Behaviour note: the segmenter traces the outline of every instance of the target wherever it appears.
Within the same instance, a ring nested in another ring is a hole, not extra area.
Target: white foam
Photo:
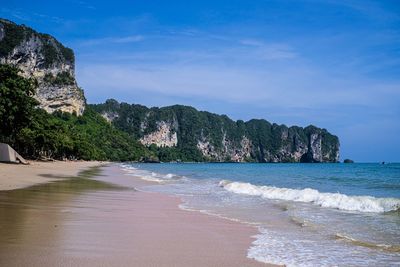
[[[143,180],[148,181],[160,183],[163,183],[168,182],[172,180],[180,178],[180,177],[174,174],[169,173],[165,175],[156,173],[157,172],[151,172],[144,170],[138,169],[132,166],[128,165],[121,165],[122,169],[126,172],[127,172],[127,175],[137,177]]]
[[[151,175],[151,176],[142,175],[138,175],[139,178],[143,180],[148,181],[160,183],[163,183],[164,181],[164,180],[157,178]]]
[[[137,168],[130,166],[121,165],[122,169],[125,171],[137,170]]]
[[[259,226],[259,223],[258,223],[247,221],[242,220],[231,217],[224,216],[224,215],[213,212],[208,210],[200,209],[196,209],[188,207],[186,204],[182,203],[183,204],[179,204],[178,206],[181,210],[193,212],[198,212],[223,219],[231,221],[245,224],[255,226]]]
[[[248,195],[259,196],[266,199],[273,199],[312,203],[327,208],[333,208],[341,210],[367,212],[373,212],[378,213],[398,210],[400,207],[400,199],[394,198],[378,198],[370,196],[350,196],[338,193],[322,193],[317,190],[309,188],[299,189],[282,188],[270,186],[257,186],[249,183],[235,182],[231,182],[227,180],[222,180],[219,184],[220,186],[229,191],[235,193]]]
[[[175,177],[176,175],[169,173],[168,174],[164,176],[164,178],[169,179],[171,179]]]
[[[252,242],[251,246],[247,252],[247,257],[261,262],[292,267],[335,266],[349,266],[345,259],[343,263],[341,263],[338,254],[342,251],[338,250],[330,251],[328,255],[324,256],[324,252],[322,249],[323,257],[318,257],[320,251],[314,249],[315,243],[310,240],[302,238],[299,236],[286,235],[279,232],[272,232],[264,228],[259,228],[260,234],[253,236],[256,240]],[[359,266],[356,263],[355,266]]]

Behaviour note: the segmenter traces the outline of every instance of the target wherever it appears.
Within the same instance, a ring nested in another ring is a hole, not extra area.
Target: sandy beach
[[[0,163],[0,191],[5,190],[10,190],[22,188],[67,178],[72,176],[76,176],[81,171],[91,167],[100,165],[103,163],[96,161],[63,161],[47,162],[31,161],[29,165]]]
[[[268,266],[256,261],[246,258],[247,250],[253,240],[251,236],[257,234],[257,229],[251,226],[203,214],[198,212],[179,210],[180,198],[157,193],[142,192],[135,189],[150,183],[136,178],[129,177],[116,165],[101,167],[102,173],[92,178],[81,177],[59,180],[55,177],[72,176],[81,170],[97,164],[79,163],[46,163],[39,166],[1,165],[0,183],[2,189],[22,187],[36,183],[51,182],[22,189],[4,191],[0,192],[0,266],[7,266],[229,266]],[[40,174],[53,174],[45,177]],[[15,181],[22,177],[22,181]]]

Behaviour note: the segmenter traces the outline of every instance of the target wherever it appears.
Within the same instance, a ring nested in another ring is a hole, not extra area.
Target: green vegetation
[[[20,130],[29,125],[32,119],[32,112],[38,103],[32,96],[35,94],[36,81],[32,79],[26,79],[19,75],[19,70],[13,67],[6,65],[0,65],[0,137],[5,142],[14,142]]]
[[[0,42],[0,57],[4,57],[8,55],[12,50],[24,40],[25,36],[25,32],[22,27],[15,24],[11,22],[4,20],[0,20],[0,28],[3,27],[4,33],[4,37]]]
[[[28,158],[37,158],[46,157],[58,159],[108,160],[117,161],[126,161],[145,160],[153,154],[127,134],[115,128],[88,106],[82,117],[59,112],[50,114],[37,107],[37,101],[32,97],[35,89],[35,82],[31,79],[27,79],[18,75],[19,69],[6,65],[0,65],[0,142],[6,142],[13,146],[24,156]]]
[[[53,158],[62,158],[92,160],[133,161],[139,160],[148,154],[147,150],[141,145],[126,134],[116,129],[95,112],[89,108],[79,117],[66,113],[57,113],[50,114],[40,109],[36,110],[34,117],[30,126],[21,130],[17,138],[16,146],[23,155],[28,155],[34,158],[38,158],[43,156]]]
[[[56,48],[52,42],[50,41],[53,41],[49,38],[45,38],[42,47],[42,52],[44,57],[44,61],[43,66],[46,68],[50,67],[52,64],[58,60],[58,53]]]
[[[0,140],[11,144],[26,157],[42,157],[110,160],[185,161],[220,161],[243,160],[253,162],[297,162],[301,156],[301,162],[333,162],[337,160],[339,145],[339,139],[327,131],[314,126],[302,127],[273,124],[265,120],[235,121],[226,116],[197,110],[192,107],[180,105],[158,108],[150,108],[140,105],[120,103],[114,100],[107,100],[105,104],[88,105],[83,115],[79,117],[69,114],[57,113],[49,114],[37,107],[38,103],[33,97],[37,82],[31,79],[24,79],[18,75],[18,70],[9,66],[0,66]],[[30,53],[38,51],[39,58],[43,58],[35,67],[57,69],[62,63],[74,66],[74,54],[72,50],[64,46],[50,35],[39,33],[24,25],[18,25],[8,20],[0,19],[0,28],[4,33],[0,42],[0,58],[6,58],[14,48],[23,43]],[[166,123],[172,133],[177,135],[177,144],[173,147],[159,147],[152,145],[146,148],[138,142],[139,139],[158,130],[161,122]],[[42,80],[47,84],[60,87],[76,84],[75,79],[69,72],[65,71],[54,75],[47,73]],[[312,135],[318,139],[313,148],[317,150],[316,159],[310,145]],[[114,120],[109,124],[100,114],[106,113]],[[79,87],[79,93],[84,98],[83,90]],[[26,42],[35,36],[34,42]],[[204,150],[198,150],[198,146]]]
[[[158,123],[162,121],[168,123],[177,134],[178,142],[176,147],[157,147],[153,144],[148,148],[162,161],[231,161],[227,148],[232,153],[242,149],[241,142],[245,136],[251,141],[252,145],[250,157],[246,158],[245,161],[270,162],[292,162],[296,161],[290,153],[301,150],[308,150],[310,135],[315,133],[322,136],[322,147],[323,161],[334,162],[339,147],[338,138],[325,130],[312,126],[304,128],[295,126],[289,127],[284,125],[272,124],[265,120],[251,120],[247,122],[240,120],[235,122],[225,115],[219,115],[197,110],[192,107],[179,105],[160,108],[148,108],[142,105],[119,103],[115,100],[111,99],[102,104],[89,105],[100,114],[106,113],[116,115],[113,124],[119,129],[130,134],[133,138],[138,139],[158,129]],[[204,157],[197,147],[198,141],[209,141],[218,157]],[[314,155],[304,155],[304,161],[309,162]]]
[[[54,38],[51,35],[39,33],[28,27],[24,25],[18,25],[10,21],[4,19],[0,19],[0,27],[3,27],[4,31],[4,38],[0,42],[0,57],[4,57],[8,56],[11,51],[25,40],[29,40],[33,34],[35,36],[42,42],[41,51],[44,57],[43,67],[47,68],[58,62],[66,62],[72,64],[74,63],[74,55],[73,50],[64,46]]]
[[[51,36],[47,34],[36,33],[42,42],[42,47],[41,47],[43,55],[44,55],[44,64],[43,62],[44,67],[48,68],[49,67],[55,63],[60,62],[67,62],[71,64],[74,63],[74,54],[72,50],[72,49],[65,47],[54,38]]]
[[[56,86],[65,85],[73,85],[75,84],[75,80],[74,78],[69,72],[65,71],[60,73],[59,73],[55,76],[54,77],[51,73],[47,73],[44,77],[44,82],[51,85],[58,85]]]
[[[339,150],[339,141],[338,137],[329,133],[326,129],[322,129],[322,154],[325,155],[330,155],[332,151],[336,151],[335,152]]]
[[[140,105],[131,105],[108,99],[105,104],[88,105],[83,115],[79,116],[57,112],[49,114],[37,107],[37,101],[32,97],[35,90],[36,81],[18,76],[18,69],[2,64],[0,70],[0,141],[10,143],[23,155],[30,158],[38,158],[43,157],[94,160],[133,161],[137,160],[152,161],[192,161],[196,162],[207,161],[230,161],[232,154],[242,149],[242,143],[244,135],[251,141],[250,156],[246,156],[245,161],[268,162],[295,162],[291,152],[305,151],[309,148],[310,136],[316,134],[321,136],[321,141],[323,161],[334,161],[339,147],[338,138],[315,126],[302,127],[272,124],[265,120],[233,121],[225,115],[219,115],[197,110],[191,107],[179,105],[160,108],[150,108]],[[159,147],[152,145],[147,148],[140,144],[137,140],[144,136],[157,130],[161,121],[166,122],[177,135],[178,139],[177,145],[173,147]],[[56,76],[46,75],[45,82],[63,85],[73,82],[73,78],[66,72]],[[209,156],[204,156],[197,147],[199,142],[209,142],[213,150]],[[115,118],[111,125],[100,114],[104,113],[113,114]],[[315,162],[310,151],[300,159],[305,162]]]

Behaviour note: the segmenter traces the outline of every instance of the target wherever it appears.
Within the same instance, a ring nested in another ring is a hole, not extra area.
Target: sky
[[[168,1],[103,1],[50,1],[0,0],[0,17],[29,26],[40,32],[48,33],[75,51],[77,82],[84,90],[88,103],[100,103],[111,97],[123,102],[143,104],[149,106],[165,106],[175,104],[191,105],[199,109],[230,116],[233,120],[242,119],[261,118],[280,124],[306,126],[312,124],[326,129],[340,138],[341,146],[341,159],[350,158],[359,162],[400,162],[400,1],[344,0],[276,0],[240,1],[236,0]]]

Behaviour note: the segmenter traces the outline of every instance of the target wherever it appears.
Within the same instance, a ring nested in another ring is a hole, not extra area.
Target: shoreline
[[[82,171],[91,167],[101,166],[107,163],[106,162],[94,161],[56,161],[52,162],[32,161],[28,161],[29,165],[8,163],[0,163],[0,191],[3,191],[26,188],[32,186],[56,181],[76,176]]]
[[[139,191],[135,189],[153,183],[126,175],[120,167],[114,164],[102,168],[102,174],[89,179],[96,183],[97,189],[92,186],[82,188],[78,191],[70,189],[72,182],[65,179],[87,168],[100,165],[99,161],[80,163],[43,163],[32,173],[23,168],[22,174],[17,171],[13,173],[17,181],[7,187],[0,175],[1,188],[19,188],[37,183],[49,183],[23,189],[0,191],[0,196],[7,195],[7,201],[11,201],[12,209],[1,200],[0,213],[5,215],[18,213],[25,220],[16,220],[11,222],[0,222],[6,238],[0,244],[0,262],[10,267],[28,263],[32,266],[52,266],[60,262],[66,265],[96,266],[100,265],[115,266],[135,265],[134,266],[274,266],[247,258],[247,251],[258,232],[255,227],[199,212],[188,211],[178,208],[182,202],[179,197],[160,193]],[[57,175],[65,178],[45,177],[38,175],[44,173]],[[45,199],[36,196],[45,191]],[[21,165],[10,165],[9,170]],[[28,192],[27,197],[22,196],[21,192]],[[30,208],[24,208],[25,203],[29,203]],[[2,174],[5,168],[0,165]],[[29,188],[35,188],[33,194]],[[112,184],[119,186],[117,190]],[[61,186],[65,183],[67,189]]]
[[[202,243],[202,245],[195,244],[197,246],[182,254],[189,255],[192,258],[185,258],[181,256],[181,262],[172,262],[165,266],[254,266],[274,267],[282,265],[276,265],[257,261],[247,257],[247,251],[259,233],[257,226],[211,214],[205,213],[201,211],[182,208],[181,206],[185,202],[178,196],[156,192],[148,191],[142,187],[160,184],[158,182],[140,179],[140,178],[127,175],[123,168],[114,164],[108,167],[104,176],[99,177],[99,180],[137,190],[137,194],[142,196],[140,201],[151,204],[145,209],[156,211],[161,208],[161,210],[167,210],[167,217],[172,218],[175,232],[181,232],[187,227],[191,229],[183,235],[191,236],[190,241],[195,236],[196,243]],[[174,254],[179,254],[185,250],[185,246],[194,244],[187,243],[183,239],[183,246]],[[201,256],[193,254],[193,250],[198,252],[205,249],[207,251]],[[216,235],[220,238],[208,240],[207,235],[212,236]],[[221,243],[225,244],[230,249],[219,247]],[[197,230],[205,234],[200,235],[196,234]],[[109,170],[113,175],[107,175]],[[155,200],[156,203],[148,203]],[[168,259],[162,259],[162,261],[168,261]],[[159,266],[159,262],[154,266]],[[154,228],[160,229],[160,226]],[[175,242],[173,239],[169,242]]]

